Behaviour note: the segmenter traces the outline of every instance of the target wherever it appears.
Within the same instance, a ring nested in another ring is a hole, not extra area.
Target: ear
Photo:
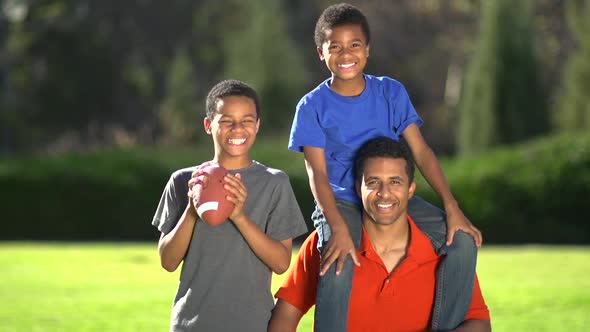
[[[260,125],[260,118],[258,118],[256,122],[256,133],[258,133]]]
[[[325,60],[325,58],[323,54],[323,48],[321,47],[317,47],[316,49],[318,53],[319,57],[320,60],[323,61]]]
[[[362,190],[361,192],[362,184],[364,176],[362,176],[361,179],[355,179],[355,186],[356,192],[358,197],[362,199]]]
[[[206,116],[203,121],[204,128],[206,133],[210,135],[211,133],[211,120],[209,120]]]
[[[413,182],[410,184],[409,191],[408,199],[412,198],[414,195],[416,187],[416,183],[414,182]]]
[[[366,56],[368,59],[370,52],[370,45],[367,45],[366,50]]]

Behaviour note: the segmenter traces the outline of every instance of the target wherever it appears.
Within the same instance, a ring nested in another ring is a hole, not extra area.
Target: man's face
[[[407,220],[407,212],[408,200],[413,196],[415,188],[415,183],[410,181],[406,171],[406,160],[399,158],[375,157],[366,160],[361,181],[357,183],[357,190],[362,199],[365,214],[362,220],[368,220],[380,225],[390,225],[399,220]]]
[[[219,99],[216,103],[217,111],[212,121],[205,117],[204,122],[205,129],[207,133],[212,135],[217,156],[222,159],[245,157],[247,158],[249,149],[254,143],[259,126],[259,120],[257,117],[256,106],[253,100],[247,97],[241,96],[230,96]]]
[[[338,26],[325,32],[325,40],[321,48],[317,48],[321,60],[325,62],[328,68],[331,72],[334,80],[353,80],[361,78],[369,53],[369,46],[367,43],[366,38],[359,24],[347,24]]]

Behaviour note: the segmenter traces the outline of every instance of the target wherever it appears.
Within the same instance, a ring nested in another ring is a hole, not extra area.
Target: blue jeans
[[[431,327],[433,331],[453,329],[463,322],[471,302],[474,281],[477,256],[477,249],[471,236],[461,231],[457,232],[454,237],[453,243],[450,247],[446,247],[446,225],[444,212],[415,195],[409,202],[408,211],[417,225],[429,238],[438,254],[444,257],[437,270],[437,281],[435,299],[432,315]],[[346,260],[342,273],[337,277],[335,273],[336,264],[332,265],[327,273],[321,277],[318,284],[314,324],[316,332],[342,332],[347,331],[348,308],[352,284],[354,265],[350,257]],[[362,232],[361,213],[360,207],[355,204],[341,200],[336,200],[337,206],[342,216],[348,225],[354,245],[358,248]],[[328,241],[331,233],[328,225],[317,205],[312,217],[314,225],[318,232],[318,248],[321,252]]]

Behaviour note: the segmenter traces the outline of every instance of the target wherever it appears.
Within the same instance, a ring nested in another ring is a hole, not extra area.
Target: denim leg
[[[408,212],[418,226],[430,239],[438,254],[444,256],[437,270],[437,276],[436,293],[432,316],[432,327],[433,331],[452,329],[459,325],[464,319],[471,302],[477,256],[477,249],[471,236],[461,231],[456,232],[451,247],[446,247],[446,216],[443,211],[416,196],[409,201]]]
[[[316,304],[314,322],[314,328],[316,332],[343,332],[347,331],[347,327],[349,300],[352,286],[352,280],[354,265],[351,258],[349,256],[345,262],[344,267],[340,275],[336,276],[336,263],[333,264],[325,275],[320,277],[317,290]],[[348,224],[352,239],[357,249],[360,242],[360,237],[362,233],[362,228],[360,208],[354,204],[347,202],[337,200],[337,206],[341,215]],[[312,217],[319,235],[318,248],[321,252],[327,243],[331,234],[325,218],[317,206]]]
[[[454,236],[453,242],[451,246],[446,248],[447,253],[439,265],[437,272],[437,285],[435,306],[433,310],[432,323],[432,329],[435,331],[448,330],[453,329],[463,322],[470,306],[472,297],[477,259],[477,249],[473,238],[468,234],[462,231],[457,231]]]

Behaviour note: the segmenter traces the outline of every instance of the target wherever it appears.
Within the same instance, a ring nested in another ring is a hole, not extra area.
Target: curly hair
[[[325,9],[316,23],[314,37],[317,48],[321,48],[325,40],[326,31],[338,26],[348,24],[359,24],[366,38],[367,45],[369,44],[370,38],[370,31],[368,22],[364,14],[356,7],[347,3],[342,3],[333,5]]]
[[[247,97],[253,100],[255,102],[257,119],[260,117],[260,107],[259,98],[255,90],[247,84],[241,81],[231,79],[229,80],[225,80],[218,83],[212,87],[207,96],[206,103],[206,115],[209,120],[213,120],[217,111],[217,107],[216,105],[218,100],[230,96],[242,96]]]

